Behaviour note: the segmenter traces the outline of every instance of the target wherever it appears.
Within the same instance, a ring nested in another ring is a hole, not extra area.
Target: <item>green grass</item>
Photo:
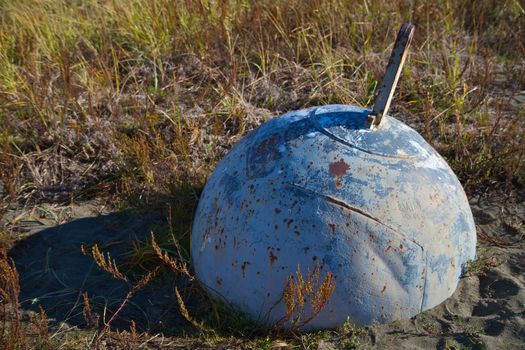
[[[0,140],[3,146],[2,166],[7,190],[13,199],[32,201],[49,200],[42,190],[57,189],[56,200],[62,201],[110,193],[122,198],[167,190],[173,181],[201,185],[224,153],[240,137],[270,115],[317,104],[338,103],[370,105],[377,82],[381,77],[397,30],[401,21],[411,21],[417,24],[416,36],[392,110],[418,129],[449,161],[470,192],[496,182],[508,185],[523,184],[524,164],[523,108],[511,103],[525,82],[523,64],[524,10],[518,1],[448,1],[431,4],[408,5],[400,1],[315,1],[303,2],[195,1],[176,2],[163,0],[119,1],[24,1],[0,1]]]
[[[5,200],[22,205],[54,202],[65,203],[98,197],[109,199],[118,207],[163,206],[167,200],[174,202],[169,210],[173,216],[171,235],[179,239],[186,259],[191,220],[201,188],[219,160],[239,138],[271,116],[315,104],[342,103],[370,106],[377,83],[382,77],[398,27],[405,20],[418,25],[409,56],[390,112],[418,130],[449,162],[470,194],[496,188],[521,188],[525,182],[525,124],[524,111],[525,63],[525,10],[519,0],[449,0],[432,2],[327,0],[296,1],[200,0],[173,1],[163,0],[82,1],[50,0],[0,1],[0,171]],[[130,250],[129,264],[142,269],[156,259],[146,241]],[[255,335],[245,343],[254,348],[271,348],[278,339]],[[218,343],[241,344],[240,335],[231,330],[220,334]],[[310,344],[300,336],[291,336],[285,341],[308,348]],[[168,249],[168,233],[161,233],[160,244]]]

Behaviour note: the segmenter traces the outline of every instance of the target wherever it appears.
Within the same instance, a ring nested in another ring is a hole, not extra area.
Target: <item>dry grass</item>
[[[447,1],[438,3],[363,1],[206,1],[128,0],[119,2],[22,0],[0,2],[1,13],[0,42],[0,138],[3,149],[1,165],[5,190],[12,198],[24,201],[66,201],[109,193],[128,199],[131,194],[144,197],[153,191],[168,191],[170,184],[184,181],[200,186],[216,163],[239,137],[272,115],[315,104],[338,103],[369,105],[377,82],[381,77],[399,23],[407,19],[417,24],[416,37],[393,109],[418,130],[448,159],[470,191],[495,183],[523,184],[524,165],[523,116],[524,59],[524,10],[518,1]]]
[[[321,268],[317,264],[312,272],[307,268],[306,275],[303,276],[299,265],[295,276],[290,275],[283,292],[283,301],[286,307],[286,314],[283,319],[279,322],[279,326],[288,326],[294,328],[299,328],[307,325],[318,316],[325,306],[331,296],[335,287],[335,281],[331,272],[326,273],[320,282]]]
[[[172,236],[176,242],[174,266],[190,274],[187,263],[190,222],[200,189],[218,161],[240,137],[270,117],[291,110],[318,104],[339,103],[370,105],[377,82],[381,78],[400,22],[411,21],[418,27],[391,113],[414,127],[447,158],[469,193],[497,188],[521,188],[525,182],[525,46],[525,9],[519,0],[378,1],[339,1],[162,0],[82,1],[50,0],[0,0],[0,194],[6,203],[70,202],[95,197],[107,197],[122,205],[158,204],[165,197],[174,198]],[[171,262],[163,246],[149,244],[135,247],[131,264],[152,267],[143,261]],[[217,334],[217,342],[234,346],[273,347],[275,340],[255,337],[246,343],[234,338]],[[118,342],[130,334],[107,331],[105,335]],[[15,322],[5,338],[22,331]],[[304,338],[292,338],[291,343],[304,345]],[[2,269],[13,269],[6,256]],[[8,301],[16,315],[17,300]],[[46,340],[47,328],[36,327]],[[148,337],[131,330],[132,338]],[[13,279],[3,288],[16,288]]]
[[[28,320],[25,320],[21,310],[19,296],[20,292],[19,277],[15,264],[8,256],[6,247],[2,245],[0,248],[0,345],[2,349],[11,350],[31,348],[48,349],[52,348],[50,340],[49,329],[49,322],[44,311],[40,307],[40,312],[35,314],[29,314]]]

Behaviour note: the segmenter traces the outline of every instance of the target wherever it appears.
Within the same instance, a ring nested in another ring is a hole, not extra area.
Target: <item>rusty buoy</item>
[[[400,32],[373,110],[349,105],[329,105],[295,111],[270,120],[239,141],[218,165],[209,179],[201,196],[193,225],[192,254],[196,276],[213,297],[228,302],[256,319],[273,325],[285,319],[287,311],[283,301],[283,293],[289,277],[300,269],[304,274],[317,268],[321,275],[333,274],[334,290],[324,307],[303,329],[333,328],[342,325],[348,318],[357,325],[383,323],[402,318],[409,318],[442,302],[454,292],[465,264],[475,257],[476,237],[472,214],[462,186],[444,159],[413,129],[386,114],[413,31],[413,25],[404,25]]]

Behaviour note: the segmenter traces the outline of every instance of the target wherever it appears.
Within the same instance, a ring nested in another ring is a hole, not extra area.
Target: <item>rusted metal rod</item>
[[[412,39],[415,27],[413,24],[407,23],[403,23],[397,37],[383,80],[379,88],[378,94],[376,98],[371,116],[371,128],[376,128],[380,125],[383,115],[387,114],[402,68],[408,52],[408,48]]]

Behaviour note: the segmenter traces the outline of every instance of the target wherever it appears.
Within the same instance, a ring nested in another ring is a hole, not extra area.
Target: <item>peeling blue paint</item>
[[[331,328],[342,325],[348,317],[358,325],[387,322],[400,318],[407,318],[440,303],[454,292],[462,269],[468,259],[474,259],[476,242],[475,228],[467,199],[459,182],[446,162],[413,130],[399,121],[385,115],[379,129],[371,131],[365,127],[369,109],[343,105],[333,105],[291,112],[267,122],[246,136],[226,155],[210,178],[201,196],[193,227],[192,256],[197,276],[213,297],[223,299],[245,311],[254,318],[262,317],[270,324],[282,318],[286,312],[281,299],[286,280],[300,266],[303,273],[319,264],[336,277],[335,290],[324,310],[305,329]]]

